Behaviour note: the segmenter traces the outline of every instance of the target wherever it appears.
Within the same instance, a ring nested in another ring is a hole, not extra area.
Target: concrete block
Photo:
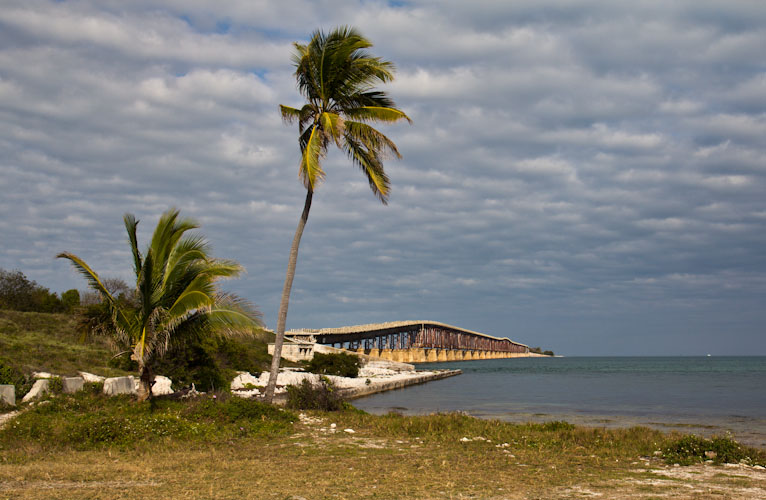
[[[37,379],[34,383],[30,391],[22,398],[22,402],[27,402],[40,397],[49,391],[49,387],[50,379]]]
[[[83,377],[62,377],[62,387],[64,393],[74,393],[83,389],[84,381]]]
[[[0,402],[3,402],[12,406],[15,406],[15,385],[10,385],[2,384],[0,387]]]
[[[99,383],[104,381],[105,377],[85,372],[80,371],[79,374],[84,380],[85,382],[92,383]]]
[[[106,378],[104,381],[103,393],[107,395],[130,394],[136,394],[136,388],[133,376],[125,376],[123,377],[118,377]]]

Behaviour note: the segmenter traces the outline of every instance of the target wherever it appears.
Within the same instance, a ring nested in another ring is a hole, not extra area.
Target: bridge
[[[399,321],[332,328],[291,330],[285,333],[287,339],[292,340],[298,349],[303,345],[319,344],[352,351],[362,354],[394,361],[408,363],[492,359],[530,356],[529,347],[506,338],[496,337],[442,323],[431,321]]]

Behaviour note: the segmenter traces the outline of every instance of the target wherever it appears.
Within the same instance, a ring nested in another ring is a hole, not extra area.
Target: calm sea
[[[595,357],[525,358],[447,363],[418,364],[418,370],[457,368],[463,371],[462,375],[421,385],[374,395],[354,401],[356,407],[372,413],[400,412],[406,414],[418,414],[445,411],[464,411],[474,416],[520,422],[529,421],[565,420],[584,425],[614,427],[642,425],[668,430],[674,429],[706,435],[732,433],[739,441],[766,448],[766,357],[714,357]]]

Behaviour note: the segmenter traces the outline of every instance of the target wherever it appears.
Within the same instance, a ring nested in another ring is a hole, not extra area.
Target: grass
[[[53,314],[0,310],[0,355],[5,363],[25,373],[36,371],[46,371],[60,375],[76,375],[78,370],[93,372],[107,376],[118,376],[128,374],[121,370],[108,366],[108,361],[113,356],[105,340],[97,339],[93,342],[79,343],[79,335],[75,329],[75,316],[67,314]]]
[[[518,424],[480,419],[458,414],[441,414],[426,416],[372,415],[356,410],[329,413],[312,411],[299,417],[294,413],[251,401],[223,396],[182,402],[160,401],[154,407],[126,398],[107,398],[88,391],[74,395],[56,395],[47,403],[34,405],[0,430],[0,499],[97,498],[124,499],[186,498],[190,499],[289,498],[294,495],[310,498],[440,498],[577,498],[582,490],[602,492],[605,498],[620,498],[626,491],[651,497],[679,489],[679,499],[690,490],[677,479],[653,476],[654,471],[677,471],[653,456],[656,450],[666,449],[683,436],[639,427],[628,429],[600,429],[577,427],[565,422]],[[754,488],[752,477],[724,475],[683,481],[718,488]]]
[[[130,396],[107,397],[100,392],[96,383],[75,394],[55,394],[43,402],[30,407],[0,431],[0,450],[16,453],[22,450],[27,453],[57,449],[83,450],[108,448],[135,449],[154,443],[167,444],[172,441],[189,442],[202,441],[209,443],[256,436],[275,436],[289,433],[297,417],[294,413],[255,401],[233,397],[226,393],[184,401],[156,400],[149,404],[139,404]]]

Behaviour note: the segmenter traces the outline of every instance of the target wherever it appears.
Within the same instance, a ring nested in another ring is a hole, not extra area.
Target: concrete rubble
[[[107,395],[130,394],[136,394],[136,384],[133,377],[129,376],[125,376],[123,377],[116,377],[106,378],[104,381],[103,393]]]
[[[23,403],[27,402],[42,396],[45,392],[46,394],[49,390],[50,378],[38,378],[34,383],[32,387],[28,393],[21,399]]]
[[[461,370],[429,371],[397,371],[386,368],[365,366],[361,369],[358,378],[339,377],[330,375],[326,376],[290,369],[280,370],[277,379],[275,394],[285,394],[287,385],[300,385],[304,380],[308,380],[313,384],[318,384],[322,377],[326,377],[339,389],[343,391],[345,397],[354,398],[388,390],[426,382],[460,374]],[[245,372],[241,372],[236,379],[237,383],[232,382],[231,388],[235,395],[243,397],[257,397],[261,395],[259,388],[264,388],[268,384],[269,372],[264,372],[257,378]],[[243,389],[245,383],[251,383],[255,388],[248,390]],[[244,379],[250,382],[243,383]]]
[[[83,389],[84,383],[84,379],[81,377],[61,377],[63,392],[66,393],[74,393],[79,391]]]
[[[0,402],[13,406],[16,404],[15,399],[15,385],[3,384],[0,387]]]
[[[106,377],[101,376],[93,374],[87,372],[79,371],[78,374],[82,377],[85,382],[90,383],[102,383],[105,379]]]
[[[154,386],[153,384],[152,388],[152,394],[156,396],[159,395],[165,395],[170,394],[174,392],[172,388],[172,382],[170,378],[163,376],[158,376],[155,376]]]

